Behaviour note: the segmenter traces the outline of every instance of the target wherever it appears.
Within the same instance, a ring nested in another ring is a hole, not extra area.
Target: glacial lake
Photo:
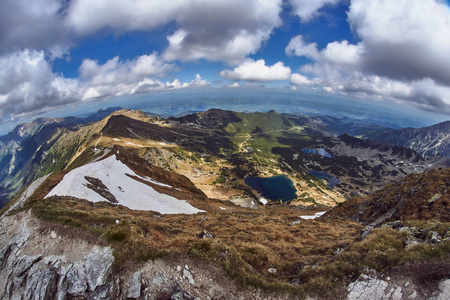
[[[308,174],[312,175],[321,179],[323,179],[327,181],[329,183],[327,184],[332,190],[337,184],[341,183],[341,180],[334,176],[326,172],[308,170]]]
[[[280,200],[284,202],[292,200],[297,198],[297,191],[292,181],[285,175],[280,175],[266,178],[262,177],[253,177],[249,176],[244,179],[245,184],[254,189],[260,192],[263,197],[270,200]]]

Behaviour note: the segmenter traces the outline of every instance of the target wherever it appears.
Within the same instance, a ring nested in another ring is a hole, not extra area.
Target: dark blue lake
[[[280,199],[284,202],[292,200],[297,197],[297,191],[292,181],[285,175],[277,175],[279,176],[268,177],[270,178],[257,177],[253,177],[249,176],[244,179],[245,184],[254,189],[260,192],[264,198],[271,200],[276,200]]]
[[[327,184],[332,190],[337,184],[341,183],[341,180],[334,176],[326,172],[308,170],[308,173],[311,175],[318,177],[318,178],[326,180],[329,183]]]

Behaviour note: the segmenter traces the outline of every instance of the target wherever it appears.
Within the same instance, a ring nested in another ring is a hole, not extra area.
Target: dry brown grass
[[[49,177],[47,182],[41,186],[29,200],[24,209],[31,208],[35,215],[44,220],[78,228],[96,236],[110,244],[114,249],[116,269],[120,269],[125,263],[131,260],[138,262],[173,255],[186,255],[220,265],[238,283],[244,286],[253,286],[267,291],[286,292],[298,297],[302,295],[318,293],[324,298],[324,291],[331,292],[336,288],[355,279],[359,274],[368,268],[381,271],[410,262],[418,262],[448,258],[450,251],[450,242],[437,246],[425,245],[405,249],[406,235],[388,228],[375,229],[363,242],[359,240],[362,226],[352,221],[323,218],[319,220],[304,220],[299,224],[291,224],[306,212],[299,209],[283,205],[268,206],[255,210],[246,209],[212,200],[198,201],[208,207],[208,212],[191,215],[162,215],[152,212],[136,211],[106,202],[95,203],[69,197],[53,197],[42,199],[59,180],[63,174],[59,173]],[[206,229],[214,235],[216,239],[201,239],[197,236]],[[277,272],[273,274],[268,272],[268,268],[276,268]],[[228,210],[223,210],[218,207],[226,206]],[[340,254],[337,249],[344,249]],[[443,231],[437,224],[435,227]]]

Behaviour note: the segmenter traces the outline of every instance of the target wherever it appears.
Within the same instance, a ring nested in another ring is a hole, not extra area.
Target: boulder
[[[112,253],[112,249],[109,247],[99,248],[101,247],[94,247],[94,250],[88,254],[86,261],[86,275],[88,286],[90,291],[94,291],[98,286],[106,283],[106,280],[111,270],[111,266],[114,260]]]
[[[385,294],[385,291],[388,286],[388,283],[375,277],[372,277],[365,274],[360,275],[356,281],[348,285],[347,289],[348,293],[347,300],[363,300],[382,299]]]
[[[85,269],[83,263],[78,261],[73,266],[67,273],[66,278],[68,286],[67,292],[71,295],[74,296],[84,296],[88,286],[87,282]]]
[[[141,273],[142,272],[138,271],[133,274],[128,290],[127,295],[128,300],[129,299],[136,299],[140,297],[141,295],[141,286],[142,288],[141,281]]]

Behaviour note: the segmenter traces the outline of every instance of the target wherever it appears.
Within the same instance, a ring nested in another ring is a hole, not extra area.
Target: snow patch
[[[313,215],[301,216],[299,216],[300,218],[305,219],[315,219],[325,214],[327,212],[323,211],[325,212],[318,212]]]
[[[107,201],[107,200],[86,186],[87,182],[84,177],[87,176],[100,179],[117,200],[119,204],[123,205],[131,209],[155,211],[164,214],[176,214],[180,213],[191,214],[197,213],[203,211],[194,207],[184,200],[180,200],[168,195],[159,193],[149,186],[145,184],[135,180],[127,175],[135,176],[149,181],[149,178],[143,178],[139,176],[127,166],[120,161],[114,155],[102,160],[88,164],[73,170],[64,176],[63,180],[54,188],[50,192],[46,197],[55,195],[64,196],[70,196],[88,200],[94,202]]]

